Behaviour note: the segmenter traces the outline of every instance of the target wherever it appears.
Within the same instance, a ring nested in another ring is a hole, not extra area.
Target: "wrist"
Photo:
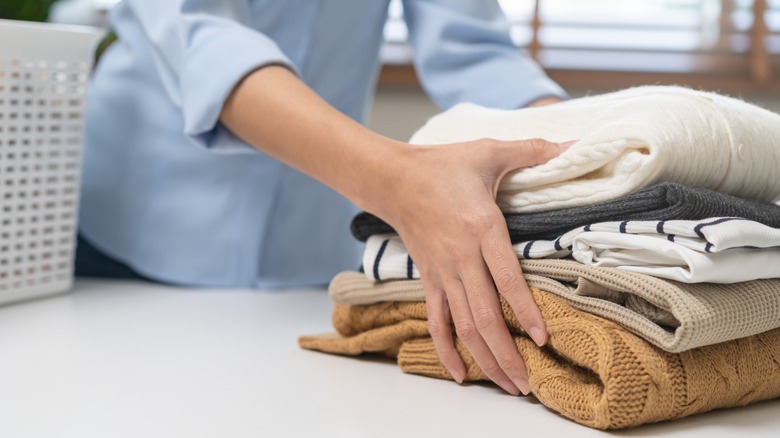
[[[376,135],[373,141],[359,145],[361,150],[355,155],[357,159],[353,164],[350,181],[346,182],[347,187],[341,193],[351,200],[355,205],[380,217],[387,217],[387,212],[394,202],[388,202],[398,198],[394,192],[398,187],[399,179],[403,178],[404,172],[409,168],[408,164],[413,147],[403,142]]]

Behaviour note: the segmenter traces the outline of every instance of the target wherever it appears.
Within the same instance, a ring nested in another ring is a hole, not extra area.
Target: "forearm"
[[[223,108],[220,119],[233,133],[257,149],[317,179],[342,194],[362,208],[367,208],[368,193],[373,192],[387,182],[381,180],[378,169],[390,170],[400,152],[407,149],[406,145],[381,136],[367,129],[329,105],[286,68],[279,66],[269,66],[251,73],[235,88]]]
[[[527,374],[521,358],[502,320],[496,291],[505,297],[530,335],[541,346],[546,340],[544,321],[532,298],[512,249],[505,223],[494,199],[499,182],[508,171],[545,162],[560,153],[562,147],[542,140],[507,142],[484,140],[440,146],[411,146],[379,136],[332,108],[284,67],[272,66],[255,71],[237,86],[224,106],[220,119],[233,133],[260,150],[308,174],[341,193],[358,205],[384,219],[397,230],[419,268],[425,285],[431,333],[442,361],[457,381],[463,381],[466,371],[453,344],[451,324],[490,378],[511,393],[528,392]]]

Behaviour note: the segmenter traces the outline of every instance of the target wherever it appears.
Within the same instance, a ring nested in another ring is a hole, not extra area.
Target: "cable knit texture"
[[[508,174],[500,184],[497,202],[505,212],[545,211],[604,202],[633,192],[658,182],[667,181],[707,188],[746,198],[774,201],[780,198],[780,120],[779,115],[734,98],[680,87],[644,86],[598,96],[576,99],[553,105],[509,111],[484,108],[473,104],[461,104],[433,118],[411,138],[413,144],[442,144],[485,138],[508,140],[539,138],[560,142],[571,140],[578,141],[561,155],[545,164]]]
[[[524,334],[510,307],[501,299],[502,310],[517,346],[528,367],[530,385],[535,396],[547,407],[581,424],[600,429],[617,429],[682,417],[719,408],[740,406],[780,396],[780,330],[675,354],[658,349],[610,321],[574,308],[558,296],[533,288],[533,293],[545,319],[551,337],[546,347],[538,348]],[[301,347],[337,354],[381,353],[397,357],[398,365],[406,372],[451,380],[450,374],[439,361],[432,341],[427,332],[426,311],[424,302],[388,302],[369,306],[335,306],[333,318],[334,325],[342,337],[312,336],[299,338]],[[466,364],[466,381],[488,381],[460,340],[456,338],[456,348]]]
[[[658,220],[697,220],[712,217],[739,217],[754,221],[776,228],[780,228],[780,206],[771,203],[741,198],[706,189],[665,182],[645,188],[635,193],[613,200],[602,203],[550,211],[531,213],[504,213],[512,243],[533,240],[554,239],[568,231],[588,224],[611,221]],[[363,212],[355,216],[351,224],[351,230],[354,237],[364,242],[370,235],[395,233],[394,229],[383,221],[370,213]]]
[[[670,352],[679,352],[757,334],[780,327],[780,279],[759,280],[730,284],[715,284],[707,283],[689,284],[660,279],[646,275],[613,268],[589,267],[570,260],[543,260],[521,260],[522,270],[529,285],[557,295],[579,310],[597,315],[619,324],[658,347]],[[331,283],[329,292],[334,302],[341,305],[371,304],[382,301],[425,301],[424,289],[420,280],[402,280],[375,282],[356,272],[338,274]]]

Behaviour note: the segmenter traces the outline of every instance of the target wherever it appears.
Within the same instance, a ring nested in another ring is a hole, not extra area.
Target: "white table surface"
[[[681,420],[610,433],[593,430],[561,418],[531,398],[506,396],[494,387],[480,385],[460,386],[452,382],[403,374],[394,363],[379,360],[346,358],[302,350],[295,343],[299,335],[330,331],[330,301],[323,290],[273,292],[200,290],[180,289],[135,282],[79,280],[73,293],[36,301],[0,307],[0,437],[304,437],[388,437],[423,436],[428,437],[557,436],[772,437],[780,436],[780,401],[700,415]]]

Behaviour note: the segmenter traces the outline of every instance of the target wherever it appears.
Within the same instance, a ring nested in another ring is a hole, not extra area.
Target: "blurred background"
[[[716,91],[741,97],[780,113],[780,0],[498,0],[512,24],[512,38],[518,46],[528,51],[545,67],[549,75],[576,97],[644,84],[676,84]],[[401,0],[391,0],[382,56],[384,63],[369,125],[374,129],[393,138],[404,140],[429,117],[439,111],[421,90],[412,67]],[[66,23],[107,27],[107,12],[119,0],[0,0],[0,18]]]
[[[517,45],[529,51],[556,81],[575,97],[645,84],[684,85],[739,96],[780,113],[780,0],[498,0],[512,24],[512,37]],[[393,0],[390,7],[390,18],[385,28],[384,67],[370,125],[378,131],[400,139],[406,138],[428,117],[438,110],[420,91],[413,69],[409,65],[410,58],[401,2]]]

